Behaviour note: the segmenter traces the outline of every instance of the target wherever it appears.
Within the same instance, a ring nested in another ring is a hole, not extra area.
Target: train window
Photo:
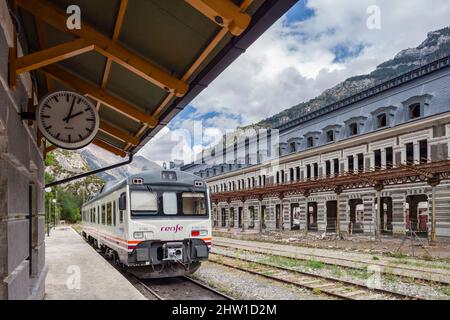
[[[202,193],[195,193],[184,192],[182,195],[183,215],[205,215],[206,213],[206,206],[205,195]]]
[[[107,217],[107,225],[112,225],[112,206],[111,202],[108,202],[107,205],[107,211],[106,209]]]
[[[113,226],[116,226],[116,201],[113,201]]]
[[[173,192],[164,192],[163,195],[163,210],[164,214],[169,215],[176,215],[178,212],[178,207],[177,194]]]
[[[105,205],[102,205],[101,220],[101,224],[105,224],[106,207]]]
[[[156,214],[158,210],[158,206],[157,195],[155,192],[143,191],[132,191],[131,194],[130,199],[131,211],[135,214],[143,213],[144,214]]]

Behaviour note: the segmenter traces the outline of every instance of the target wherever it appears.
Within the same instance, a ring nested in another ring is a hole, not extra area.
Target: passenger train
[[[200,266],[201,262],[208,259],[212,239],[211,230],[211,208],[208,189],[205,182],[193,174],[179,171],[161,170],[153,170],[130,176],[118,182],[105,185],[101,191],[82,205],[82,235],[91,244],[104,251],[107,257],[113,259],[131,273],[140,278],[158,278],[178,276],[194,273]]]

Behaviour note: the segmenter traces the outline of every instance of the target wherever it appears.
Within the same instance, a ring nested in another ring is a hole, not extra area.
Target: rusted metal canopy
[[[36,76],[39,97],[58,89],[72,89],[87,95],[97,106],[101,119],[100,131],[94,141],[96,145],[122,156],[128,152],[135,153],[160,130],[218,75],[294,4],[296,0],[175,0],[168,1],[151,0],[12,0],[13,8],[20,18],[24,31],[25,54],[12,64],[16,76],[25,72],[33,72]],[[81,10],[81,29],[68,29],[66,24],[68,16],[66,10],[69,5],[78,5]]]
[[[430,184],[450,177],[450,160],[419,164],[404,165],[394,168],[357,173],[358,174],[345,172],[339,175],[285,183],[275,184],[268,184],[264,186],[236,191],[221,192],[212,194],[212,201],[218,202],[222,201],[227,202],[237,198],[244,199],[260,199],[275,196],[284,196],[296,194],[304,195],[313,193],[314,192],[343,190],[367,187],[377,188],[390,185],[419,182],[426,182]]]

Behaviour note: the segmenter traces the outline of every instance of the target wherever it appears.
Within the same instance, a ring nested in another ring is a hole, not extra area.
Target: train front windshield
[[[177,191],[161,191],[139,190],[132,190],[130,198],[131,217],[148,216],[184,216],[195,217],[202,216],[204,217],[208,215],[207,204],[207,196],[205,192]]]

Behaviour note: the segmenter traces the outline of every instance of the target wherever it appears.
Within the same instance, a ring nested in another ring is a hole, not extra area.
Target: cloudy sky
[[[192,155],[204,146],[214,142],[224,132],[240,126],[257,122],[282,110],[317,96],[323,91],[354,75],[368,73],[383,61],[393,58],[401,50],[419,45],[430,31],[449,26],[450,1],[446,0],[306,0],[301,0],[278,21],[188,106],[164,129],[140,151],[142,155],[159,163],[174,159],[182,159],[186,162],[190,162]]]

